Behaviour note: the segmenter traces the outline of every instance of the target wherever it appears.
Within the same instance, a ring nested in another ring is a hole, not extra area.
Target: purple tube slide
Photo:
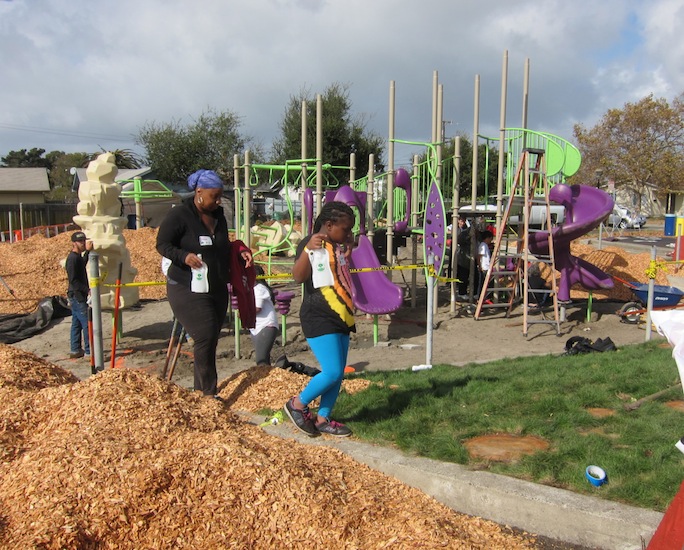
[[[614,202],[610,195],[599,189],[582,185],[573,185],[559,184],[550,189],[549,200],[565,207],[565,219],[563,224],[552,229],[554,250],[555,268],[561,273],[558,288],[558,300],[569,301],[571,287],[576,283],[588,290],[611,289],[614,284],[612,278],[596,266],[570,254],[570,243],[599,226],[612,210]],[[536,255],[548,255],[548,231],[541,231],[529,235],[529,250]]]

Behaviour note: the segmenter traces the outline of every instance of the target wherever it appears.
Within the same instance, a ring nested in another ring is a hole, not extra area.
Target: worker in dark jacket
[[[168,212],[158,231],[156,248],[161,255],[171,261],[167,275],[167,296],[175,317],[194,341],[194,389],[206,396],[216,396],[217,388],[216,350],[221,329],[226,319],[229,297],[227,285],[230,281],[231,265],[253,266],[251,250],[239,241],[229,242],[227,224],[220,205],[224,183],[213,170],[199,170],[188,177],[188,186],[196,193]]]
[[[93,248],[93,242],[86,239],[85,232],[77,231],[71,235],[72,249],[67,257],[65,265],[68,281],[68,289],[67,294],[72,313],[72,318],[70,338],[70,358],[76,359],[90,354],[90,346],[88,330],[88,307],[89,286],[87,274],[87,265],[89,253]]]

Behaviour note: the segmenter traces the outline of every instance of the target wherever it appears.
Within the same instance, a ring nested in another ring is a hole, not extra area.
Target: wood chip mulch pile
[[[576,256],[596,266],[608,274],[628,282],[647,283],[648,279],[646,273],[649,267],[651,259],[650,251],[638,254],[632,254],[617,246],[603,246],[601,251],[590,245],[574,242],[571,246],[571,253]],[[634,301],[635,297],[632,291],[620,281],[614,279],[614,289],[593,291],[593,299],[608,299],[616,301]],[[586,299],[589,293],[577,284],[571,291],[571,299]],[[658,270],[655,283],[659,285],[668,285],[666,270]]]
[[[72,231],[48,238],[41,234],[34,235],[27,239],[13,243],[0,243],[0,275],[14,295],[10,293],[4,285],[0,285],[0,314],[11,313],[25,313],[33,311],[42,298],[66,294],[68,285],[66,272],[61,263],[65,260],[72,247],[70,238]],[[139,271],[134,282],[162,282],[166,280],[161,271],[161,258],[155,247],[157,230],[152,228],[143,228],[139,230],[124,230],[123,234],[133,267]],[[166,298],[165,285],[140,287],[140,298],[152,300]]]
[[[306,445],[270,436],[257,427],[241,421],[219,401],[201,397],[145,373],[130,369],[109,369],[80,382],[60,368],[10,346],[0,345],[0,548],[86,549],[190,548],[293,548],[316,547],[347,548],[533,548],[534,537],[514,534],[489,521],[457,514],[424,494],[352,460],[335,449]],[[243,384],[242,396],[248,396],[252,380],[236,379],[230,383]]]

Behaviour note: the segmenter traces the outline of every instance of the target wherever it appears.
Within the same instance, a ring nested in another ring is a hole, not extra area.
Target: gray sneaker
[[[315,437],[320,435],[320,433],[316,428],[310,411],[308,407],[304,407],[303,409],[299,409],[294,406],[294,396],[284,405],[284,411],[296,427],[302,432],[311,437]]]
[[[353,434],[350,428],[343,424],[332,420],[328,419],[321,423],[317,423],[315,426],[320,433],[334,436],[339,437],[347,437]]]

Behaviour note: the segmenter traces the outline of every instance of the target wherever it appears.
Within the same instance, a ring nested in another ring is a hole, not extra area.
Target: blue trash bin
[[[665,214],[665,218],[664,233],[665,236],[674,236],[676,227],[677,217],[675,214]]]

